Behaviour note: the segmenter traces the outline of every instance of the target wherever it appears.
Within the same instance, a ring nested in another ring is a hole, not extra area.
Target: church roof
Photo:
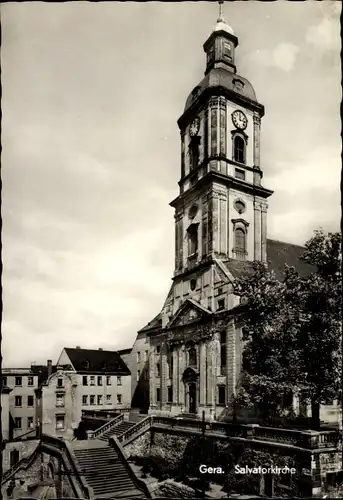
[[[98,373],[121,375],[130,375],[130,371],[122,359],[117,351],[95,350],[90,349],[68,348],[64,349],[77,373],[87,374]]]
[[[302,246],[284,242],[275,240],[267,239],[267,257],[270,267],[275,273],[277,279],[282,280],[285,263],[286,265],[294,267],[302,277],[307,277],[311,272],[315,272],[316,268],[300,259],[305,250]]]
[[[236,74],[224,68],[212,68],[194,90],[190,93],[186,101],[185,110],[186,111],[206,88],[223,87],[238,94],[251,101],[257,102],[256,94],[252,85],[247,79]]]
[[[147,331],[152,329],[157,328],[162,326],[162,317],[160,312],[156,317],[151,320],[148,324],[138,331],[140,332]]]
[[[227,24],[224,19],[220,18],[219,18],[213,30],[213,32],[222,31],[224,31],[232,35],[236,35],[235,34],[233,30],[232,27]]]

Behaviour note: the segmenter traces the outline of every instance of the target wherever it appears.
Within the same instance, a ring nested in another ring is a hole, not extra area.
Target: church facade
[[[159,314],[139,332],[133,350],[133,355],[140,358],[140,349],[149,347],[149,360],[145,367],[144,393],[149,400],[144,402],[152,414],[189,414],[201,416],[204,411],[207,418],[218,418],[232,414],[232,401],[239,383],[243,344],[242,335],[243,319],[238,297],[233,294],[232,283],[237,278],[251,272],[253,260],[267,263],[280,275],[286,262],[299,268],[301,247],[267,239],[267,200],[274,193],[262,185],[263,174],[260,159],[261,121],[264,115],[264,107],[257,99],[251,83],[236,72],[235,56],[238,40],[230,26],[220,17],[213,31],[205,42],[206,64],[205,77],[192,91],[187,99],[184,111],[178,122],[181,141],[181,177],[179,181],[179,194],[170,204],[175,210],[175,269],[169,294]],[[139,386],[140,369],[136,375]]]

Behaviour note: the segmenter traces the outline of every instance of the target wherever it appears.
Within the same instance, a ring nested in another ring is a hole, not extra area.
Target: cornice
[[[199,112],[199,108],[202,108],[204,104],[208,102],[211,97],[216,97],[223,96],[227,98],[232,102],[244,106],[249,110],[257,112],[258,116],[263,117],[265,112],[264,106],[261,104],[222,86],[210,86],[212,87],[207,87],[202,91],[198,97],[180,117],[177,122],[177,124],[182,131]]]

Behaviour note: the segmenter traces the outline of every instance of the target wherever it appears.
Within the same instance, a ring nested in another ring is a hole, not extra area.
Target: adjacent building
[[[84,349],[78,348],[64,348],[58,360],[56,372],[51,375],[41,386],[38,398],[40,402],[37,406],[39,413],[37,417],[42,423],[42,429],[43,433],[54,435],[68,439],[72,438],[81,420],[82,410],[121,410],[131,406],[131,374],[129,369],[118,352],[114,351]]]
[[[2,384],[2,390],[9,389],[8,402],[9,415],[5,415],[3,406],[2,415],[2,421],[8,419],[9,427],[9,435],[8,439],[12,439],[17,438],[29,432],[34,430],[39,423],[36,417],[36,390],[43,381],[53,369],[51,361],[49,359],[46,365],[36,365],[32,364],[30,368],[3,368],[1,372]]]

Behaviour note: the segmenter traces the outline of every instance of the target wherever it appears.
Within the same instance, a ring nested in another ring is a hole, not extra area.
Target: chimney
[[[48,376],[49,378],[52,373],[52,360],[47,360]]]
[[[100,348],[97,350],[102,351],[103,351],[103,348]]]
[[[81,349],[81,347],[80,346],[76,346],[76,349]]]

